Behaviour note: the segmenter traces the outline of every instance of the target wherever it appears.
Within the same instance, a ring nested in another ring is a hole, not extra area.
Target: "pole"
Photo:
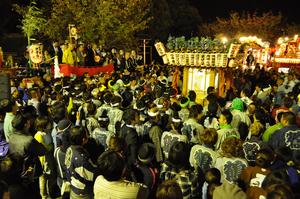
[[[143,42],[143,50],[144,52],[143,51],[144,57],[144,65],[146,65],[146,39],[144,39]]]

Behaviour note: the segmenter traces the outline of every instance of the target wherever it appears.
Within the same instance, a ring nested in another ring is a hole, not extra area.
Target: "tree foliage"
[[[199,28],[201,34],[212,36],[215,36],[219,34],[223,34],[232,38],[241,36],[250,35],[255,35],[265,40],[273,40],[282,34],[283,29],[284,25],[284,20],[282,14],[275,15],[271,12],[267,12],[260,15],[256,13],[252,14],[248,13],[244,14],[240,14],[236,12],[231,12],[229,18],[219,18],[217,17],[215,22],[208,24],[202,24]]]
[[[52,0],[52,4],[51,15],[47,24],[46,34],[52,39],[66,39],[68,34],[68,24],[73,24],[78,28],[80,37],[85,41],[94,42],[102,41],[108,46],[123,47],[128,48],[135,44],[135,34],[147,28],[151,18],[149,15],[150,7],[149,0],[124,0],[120,1],[114,0]]]
[[[25,7],[21,7],[21,6],[15,4],[14,7],[15,11],[20,14],[23,18],[21,22],[22,24],[20,27],[25,36],[27,36],[28,41],[28,45],[30,45],[30,38],[35,35],[39,33],[43,30],[45,26],[46,20],[43,16],[43,11],[36,6],[36,2],[34,1],[32,1],[29,5]]]

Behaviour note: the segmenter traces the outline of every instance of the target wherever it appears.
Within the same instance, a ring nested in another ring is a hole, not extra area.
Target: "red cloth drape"
[[[69,76],[72,74],[74,74],[78,76],[82,76],[83,74],[87,72],[90,76],[96,75],[102,72],[108,73],[112,73],[114,70],[114,66],[111,64],[103,66],[95,66],[91,68],[84,67],[80,66],[82,67],[71,66],[67,64],[60,64],[60,73],[64,75],[62,76]]]

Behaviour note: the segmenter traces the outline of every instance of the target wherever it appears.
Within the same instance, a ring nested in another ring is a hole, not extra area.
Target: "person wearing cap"
[[[155,160],[155,146],[151,143],[144,143],[140,147],[139,146],[137,163],[135,165],[134,174],[136,181],[143,184],[147,186],[150,192],[150,198],[154,197],[154,190],[156,190],[157,184],[159,181],[159,175],[158,166],[159,166]]]
[[[234,128],[238,128],[240,123],[241,122],[245,123],[248,127],[249,125],[250,127],[251,121],[249,117],[244,110],[244,103],[240,98],[236,98],[232,101],[231,110],[231,111],[233,118],[231,122],[232,127]]]
[[[61,194],[64,197],[62,198],[70,196],[69,195],[69,183],[68,179],[69,177],[67,173],[67,169],[65,163],[66,149],[70,146],[69,137],[69,132],[72,126],[71,122],[68,120],[64,119],[64,120],[59,121],[55,129],[57,130],[57,134],[55,138],[55,143],[57,143],[57,145],[54,149],[54,156],[56,164],[57,172],[57,184],[60,188]]]
[[[187,97],[181,97],[180,102],[181,110],[179,112],[179,116],[182,120],[184,122],[188,119],[189,115],[189,108],[188,110],[190,101],[191,100]]]
[[[111,104],[111,100],[113,96],[111,92],[105,92],[102,97],[101,100],[102,98],[103,103],[97,110],[95,117],[98,118],[101,116],[103,111],[106,110],[108,113],[111,108],[112,108],[110,104]]]
[[[181,132],[182,125],[182,121],[178,115],[178,112],[174,112],[173,116],[172,116],[170,124],[168,126],[167,131],[166,131],[162,133],[161,142],[161,147],[163,151],[165,159],[166,158],[168,158],[168,154],[170,150],[170,149],[175,142],[180,141],[187,143],[188,141],[188,139],[186,135],[182,135]]]

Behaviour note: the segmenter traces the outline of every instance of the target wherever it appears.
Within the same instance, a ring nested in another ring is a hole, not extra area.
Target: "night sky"
[[[221,17],[227,17],[230,11],[236,11],[240,12],[247,11],[253,12],[256,11],[259,13],[268,11],[272,11],[274,14],[278,14],[278,12],[282,12],[283,16],[287,18],[288,22],[293,23],[300,23],[300,7],[299,5],[300,1],[294,0],[190,0],[190,2],[198,8],[200,14],[203,18],[204,21],[208,21],[215,20],[216,16]]]
[[[247,11],[253,12],[256,11],[259,13],[272,10],[276,15],[280,11],[289,23],[300,23],[300,6],[297,6],[300,2],[295,0],[189,0],[191,4],[198,8],[199,12],[204,22],[209,22],[215,20],[216,17],[227,17],[230,11],[236,11],[240,12]],[[16,26],[20,23],[18,18],[19,16],[15,12],[11,11],[11,4],[16,2],[24,4],[25,2],[29,3],[29,0],[0,0],[0,21],[1,31],[7,33],[12,32],[16,32],[20,31]],[[44,0],[39,0],[42,2]],[[172,0],[167,1],[172,2]]]

